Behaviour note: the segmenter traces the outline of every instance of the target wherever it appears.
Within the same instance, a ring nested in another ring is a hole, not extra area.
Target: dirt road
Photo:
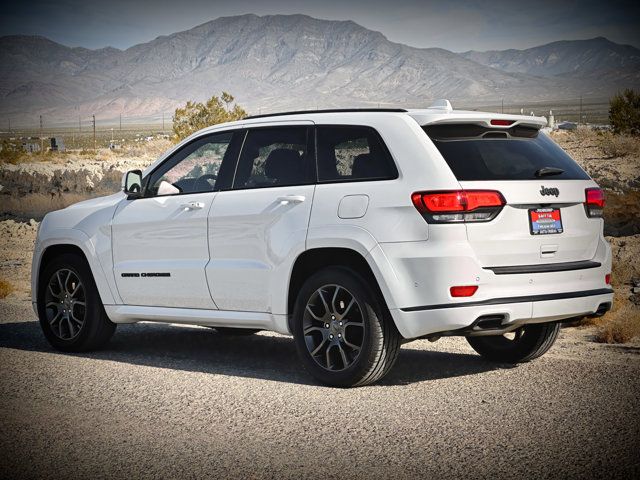
[[[0,301],[0,477],[111,478],[375,478],[516,478],[608,477],[637,478],[640,474],[640,345],[614,346],[585,342],[586,330],[563,330],[559,342],[540,360],[516,367],[486,363],[460,339],[445,339],[433,344],[421,340],[404,346],[395,369],[380,385],[344,391],[318,386],[297,363],[291,339],[269,333],[243,338],[226,338],[209,329],[147,324],[120,326],[107,350],[76,356],[55,352],[46,344],[27,301]]]

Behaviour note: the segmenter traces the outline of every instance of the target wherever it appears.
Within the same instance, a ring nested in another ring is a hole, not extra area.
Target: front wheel
[[[102,347],[109,340],[117,327],[109,320],[105,312],[89,267],[84,258],[74,254],[63,254],[53,260],[44,268],[38,289],[38,316],[44,334],[50,344],[55,348],[62,351],[77,352],[92,350]]]
[[[400,344],[400,336],[381,300],[358,274],[348,269],[339,267],[328,267],[311,276],[304,284],[298,295],[294,310],[293,331],[297,351],[306,370],[318,380],[328,385],[342,387],[360,386],[372,383],[383,377],[392,367],[398,355]]]
[[[531,324],[522,327],[509,334],[494,336],[487,336],[467,337],[467,341],[476,352],[489,360],[504,363],[518,363],[530,361],[546,353],[556,340],[560,329],[560,322],[553,323]]]

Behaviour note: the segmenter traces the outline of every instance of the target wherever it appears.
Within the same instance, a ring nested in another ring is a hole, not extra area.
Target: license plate
[[[563,232],[563,228],[562,223],[560,209],[550,208],[529,209],[529,215],[530,233],[533,235],[558,234]]]

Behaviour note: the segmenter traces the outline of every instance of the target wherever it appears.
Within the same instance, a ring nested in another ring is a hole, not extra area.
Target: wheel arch
[[[53,259],[60,255],[68,253],[77,255],[83,259],[87,264],[94,280],[101,300],[103,304],[111,304],[115,302],[110,288],[101,266],[95,256],[95,252],[92,248],[92,244],[88,238],[83,242],[76,239],[67,238],[67,239],[51,240],[43,242],[36,247],[36,251],[34,255],[32,270],[32,302],[36,303],[38,299],[39,291],[41,280],[41,276],[48,263]]]
[[[291,332],[291,319],[298,293],[308,277],[320,269],[331,266],[345,267],[359,274],[374,290],[383,303],[383,308],[393,308],[389,303],[388,295],[383,294],[386,286],[381,278],[376,273],[377,268],[373,268],[369,260],[359,252],[353,249],[345,247],[320,247],[306,250],[297,257],[292,267],[287,294],[287,319],[289,328]]]

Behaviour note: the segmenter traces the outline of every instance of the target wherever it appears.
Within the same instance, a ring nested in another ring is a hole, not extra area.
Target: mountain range
[[[68,47],[39,36],[0,36],[0,114],[19,121],[35,123],[40,113],[52,121],[68,121],[93,114],[102,119],[171,113],[176,106],[188,100],[203,100],[224,90],[231,93],[251,113],[292,109],[358,106],[426,106],[433,98],[448,98],[456,104],[475,105],[501,101],[512,103],[610,95],[622,88],[640,86],[640,50],[634,47],[616,44],[604,38],[556,42],[524,50],[455,53],[441,48],[416,48],[390,41],[381,33],[369,30],[351,21],[327,21],[300,15],[255,16],[250,14],[216,19],[186,31],[176,33],[122,50],[109,47],[96,50]]]

